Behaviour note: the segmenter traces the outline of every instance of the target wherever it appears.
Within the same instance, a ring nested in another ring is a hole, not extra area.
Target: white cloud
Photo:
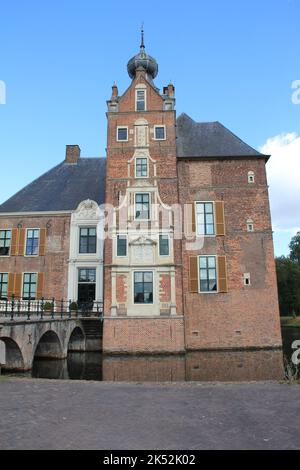
[[[267,164],[267,172],[269,187],[272,218],[273,226],[276,231],[288,232],[295,233],[300,228],[300,137],[295,133],[284,133],[268,139],[264,145],[259,150],[265,154],[271,154],[271,157]]]

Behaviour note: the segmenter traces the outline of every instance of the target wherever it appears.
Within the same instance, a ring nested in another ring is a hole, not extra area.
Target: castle
[[[122,96],[114,83],[111,97],[107,102],[107,158],[81,158],[79,145],[67,145],[65,160],[17,193],[0,206],[0,298],[45,299],[70,299],[80,305],[86,302],[103,304],[103,351],[109,353],[179,353],[189,350],[272,348],[281,347],[281,339],[271,222],[265,165],[269,158],[252,148],[218,122],[196,122],[185,113],[176,118],[174,85],[170,83],[160,92],[154,82],[158,72],[157,61],[145,52],[143,33],[140,50],[128,63],[127,68],[131,83]]]

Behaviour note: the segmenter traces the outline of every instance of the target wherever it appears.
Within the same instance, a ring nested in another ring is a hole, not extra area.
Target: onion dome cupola
[[[141,34],[141,41],[140,52],[136,55],[130,59],[127,65],[127,70],[129,75],[131,79],[135,79],[137,69],[142,67],[145,71],[148,77],[151,81],[157,76],[158,72],[158,65],[155,59],[149,55],[145,52],[144,37],[144,31],[142,27]]]

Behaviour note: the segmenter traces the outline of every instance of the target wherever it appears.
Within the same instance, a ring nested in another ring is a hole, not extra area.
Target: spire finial
[[[142,22],[141,29],[141,43],[140,47],[141,49],[145,49],[144,40],[144,22]]]

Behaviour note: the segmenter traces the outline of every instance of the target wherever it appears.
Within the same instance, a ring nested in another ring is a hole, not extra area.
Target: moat
[[[205,381],[245,381],[278,380],[283,379],[283,354],[290,359],[293,352],[292,347],[293,340],[300,340],[300,328],[283,327],[283,350],[227,351],[203,351],[191,352],[181,355],[131,356],[107,356],[97,352],[69,353],[67,359],[57,360],[35,359],[32,371],[17,374],[6,372],[10,375],[37,378],[104,381],[116,381],[137,382],[141,381],[158,382]]]

